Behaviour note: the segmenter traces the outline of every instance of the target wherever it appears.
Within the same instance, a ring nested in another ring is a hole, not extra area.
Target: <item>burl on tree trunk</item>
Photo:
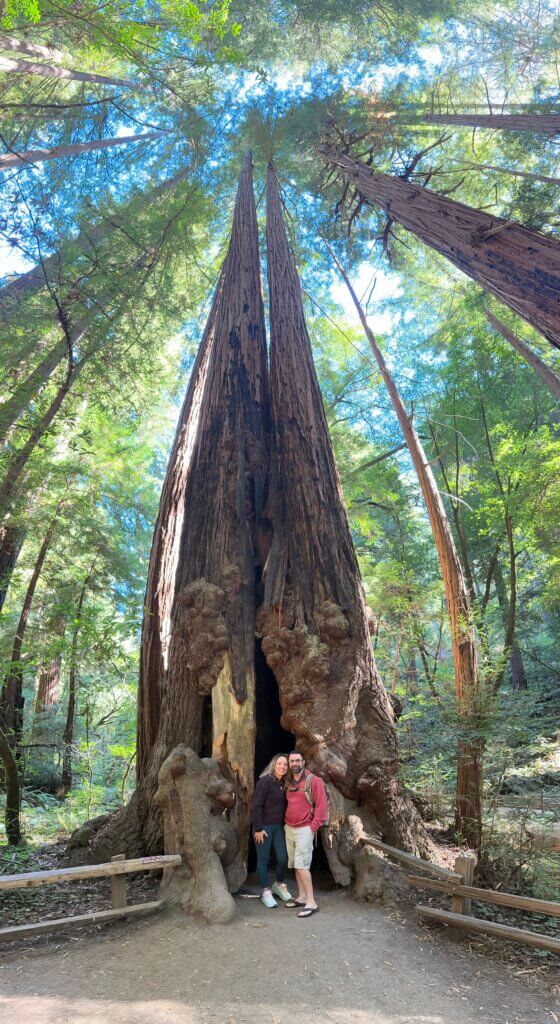
[[[162,897],[166,902],[180,906],[182,910],[202,918],[209,923],[226,923],[234,914],[234,902],[230,892],[241,886],[246,874],[243,854],[240,850],[238,834],[233,823],[225,818],[224,812],[235,805],[235,788],[221,773],[219,763],[209,758],[202,759],[191,749],[183,745],[176,747],[165,760],[159,772],[159,786],[155,798],[163,814],[165,853],[181,853],[184,863],[162,880]]]
[[[180,845],[186,861],[200,862],[202,845],[187,851],[193,829],[205,829],[208,856],[215,850],[211,821],[197,821],[183,840],[171,814],[173,800],[180,820],[194,822],[193,799],[210,762],[235,789],[236,803],[230,814],[242,855],[247,853],[256,738],[256,692],[265,693],[254,646],[257,638],[278,686],[282,727],[292,733],[310,765],[330,783],[334,839],[329,858],[339,881],[350,882],[349,862],[336,857],[344,818],[355,810],[390,843],[425,854],[431,847],[418,814],[399,783],[396,734],[392,710],[373,661],[365,603],[308,338],[295,262],[287,241],[275,175],[270,170],[268,188],[268,255],[272,341],[270,378],[267,370],[256,217],[249,156],[241,174],[230,244],[176,438],[156,526],[146,599],[139,706],[139,778],[131,804],[97,831],[93,844],[100,860],[114,852],[161,852],[164,814],[167,848]],[[187,892],[188,870],[172,884]],[[235,877],[226,869],[226,889],[240,882]],[[188,907],[191,894],[179,897]]]

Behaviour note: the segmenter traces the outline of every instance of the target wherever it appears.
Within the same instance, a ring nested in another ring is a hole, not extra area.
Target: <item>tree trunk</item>
[[[516,334],[492,313],[487,310],[486,315],[490,324],[533,368],[539,377],[557,399],[560,399],[560,377]]]
[[[0,289],[0,308],[5,316],[13,312],[19,299],[29,297],[50,284],[59,292],[62,285],[71,287],[75,282],[62,280],[65,261],[65,252],[61,251],[46,257],[37,265],[28,271],[18,275]],[[105,217],[98,223],[83,227],[76,238],[69,240],[70,251],[74,249],[84,252],[87,259],[97,262],[97,248],[100,242],[104,242],[115,233],[123,230],[123,218],[116,214]],[[192,172],[189,166],[142,195],[145,205],[151,205],[159,198],[166,195]],[[66,262],[71,262],[66,254]]]
[[[467,206],[398,177],[372,172],[367,166],[342,154],[332,147],[320,146],[319,152],[327,162],[340,169],[347,180],[354,185],[363,198],[382,207],[389,217],[447,258],[463,272],[479,283],[544,334],[555,347],[560,348],[560,247],[555,239]]]
[[[45,658],[41,663],[39,671],[35,704],[35,715],[40,715],[59,703],[60,697],[62,655],[59,649]],[[48,622],[47,631],[51,645],[54,638],[58,649],[64,636],[66,628],[66,619],[64,615],[58,615]]]
[[[73,619],[73,626],[69,665],[68,702],[64,736],[63,765],[62,769],[60,797],[64,798],[72,787],[72,756],[74,732],[77,682],[78,648],[79,635],[82,624],[82,615],[85,596],[93,576],[98,557],[97,553],[82,584]]]
[[[528,685],[521,652],[518,647],[515,638],[515,632],[513,632],[513,637],[510,647],[510,660],[511,680],[512,690],[524,690],[528,689]],[[508,631],[508,624],[511,620],[510,609],[510,603],[507,597],[502,571],[500,564],[496,561],[493,574],[496,592],[506,634]]]
[[[12,574],[18,559],[25,536],[26,531],[21,525],[8,525],[4,527],[0,527],[0,611],[2,610],[7,594]]]
[[[99,853],[108,848],[160,850],[162,841],[161,815],[155,800],[160,765],[177,745],[183,744],[204,755],[213,754],[238,791],[234,817],[242,845],[246,851],[254,777],[255,711],[255,618],[256,584],[266,557],[269,527],[264,518],[268,456],[268,413],[265,333],[251,159],[247,154],[240,179],[229,247],[183,410],[164,487],[153,544],[146,598],[139,703],[139,773],[137,789],[129,806],[98,842]],[[210,740],[202,726],[211,717]]]
[[[286,233],[276,175],[271,166],[267,182],[267,258],[270,311],[270,367],[273,438],[269,510],[274,536],[266,566],[264,602],[258,620],[264,654],[278,681],[283,727],[293,732],[308,763],[349,799],[359,799],[373,816],[386,840],[398,846],[416,851],[430,848],[419,817],[406,797],[399,780],[396,732],[390,704],[373,660],[365,601],[305,322],[299,278]]]
[[[101,150],[138,141],[146,141],[161,137],[163,133],[159,131],[113,138],[97,141],[61,145],[50,148],[38,149],[20,153],[16,152],[0,156],[0,171],[13,166],[28,165],[47,161],[58,158],[75,156],[85,152]]]
[[[17,485],[27,464],[39,442],[47,432],[61,407],[64,399],[83,368],[84,361],[74,366],[70,359],[68,369],[64,380],[59,386],[56,393],[48,407],[35,426],[26,442],[15,454],[8,467],[3,479],[0,483],[0,515],[3,516],[9,511]]]
[[[36,57],[41,57],[57,63],[70,58],[59,50],[49,46],[39,45],[32,43],[28,40],[18,38],[0,33],[0,49],[9,51],[22,53]]]
[[[422,121],[432,124],[445,125],[454,125],[468,127],[506,130],[525,131],[555,135],[560,133],[560,114],[538,114],[533,113],[521,114],[471,114],[467,113],[453,114],[426,114],[422,116]]]
[[[42,542],[26,592],[22,609],[16,631],[9,667],[5,677],[0,698],[0,726],[8,737],[13,749],[17,751],[20,741],[23,723],[23,669],[22,656],[23,642],[36,588],[57,522],[58,508]]]
[[[139,83],[119,78],[100,75],[88,72],[81,72],[30,61],[4,57],[0,57],[0,72],[16,74],[31,75],[69,80],[121,86],[126,87],[137,87]]]
[[[9,399],[0,406],[0,444],[4,441],[12,427],[29,406],[31,401],[47,382],[67,352],[67,341],[62,339],[53,346],[37,366],[13,390]]]
[[[20,814],[20,783],[17,762],[7,737],[0,727],[0,757],[4,770],[4,780],[6,796],[5,817],[6,834],[10,845],[17,845],[21,839]]]
[[[415,429],[364,312],[348,277],[330,246],[330,251],[351,296],[395,410],[415,468],[428,514],[440,565],[450,623],[459,727],[462,735],[458,745],[455,829],[467,843],[476,849],[480,849],[482,813],[482,763],[483,741],[475,735],[480,716],[480,686],[477,644],[469,593],[447,516],[435,478],[421,441]]]
[[[560,178],[545,175],[533,172],[528,172],[508,167],[473,163],[468,162],[466,163],[461,163],[461,167],[456,170],[464,169],[495,172],[549,184],[560,185]]]

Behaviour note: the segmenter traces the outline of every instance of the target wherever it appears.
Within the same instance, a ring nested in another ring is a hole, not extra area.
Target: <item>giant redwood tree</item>
[[[161,851],[162,827],[157,782],[161,765],[180,744],[215,758],[238,795],[232,815],[242,848],[246,851],[254,776],[269,757],[287,744],[297,743],[311,766],[331,784],[334,814],[343,817],[343,796],[391,842],[424,853],[431,848],[418,816],[399,782],[396,734],[392,711],[373,661],[366,606],[308,338],[296,265],[288,243],[274,169],[268,175],[267,252],[270,300],[271,345],[269,382],[251,163],[248,155],[241,174],[230,243],[183,408],[164,487],[154,536],[146,597],[138,711],[138,780],[131,804],[99,830],[92,841],[98,857],[117,849],[133,853]]]
[[[318,151],[330,165],[338,169],[366,202],[381,207],[390,218],[448,259],[464,273],[487,289],[541,332],[555,347],[560,348],[560,246],[555,239],[459,202],[397,176],[372,171],[369,166],[340,152],[334,146],[324,145]]]

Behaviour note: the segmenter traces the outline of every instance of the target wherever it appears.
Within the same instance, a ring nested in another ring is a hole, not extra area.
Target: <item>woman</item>
[[[284,902],[291,900],[291,895],[285,883],[285,878],[287,867],[287,853],[284,830],[284,817],[286,804],[285,789],[285,781],[288,771],[288,757],[284,754],[277,754],[271,761],[259,778],[255,791],[253,805],[253,829],[257,855],[257,871],[259,882],[262,888],[261,902],[269,909],[277,906],[274,895]],[[270,888],[268,874],[268,865],[272,846],[274,848],[277,860],[276,881]]]

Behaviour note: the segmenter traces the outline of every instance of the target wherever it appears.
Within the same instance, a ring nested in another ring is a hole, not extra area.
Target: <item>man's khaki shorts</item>
[[[286,843],[288,854],[288,867],[298,869],[310,869],[313,855],[313,845],[314,835],[310,826],[306,826],[295,828],[285,824],[285,831]]]

